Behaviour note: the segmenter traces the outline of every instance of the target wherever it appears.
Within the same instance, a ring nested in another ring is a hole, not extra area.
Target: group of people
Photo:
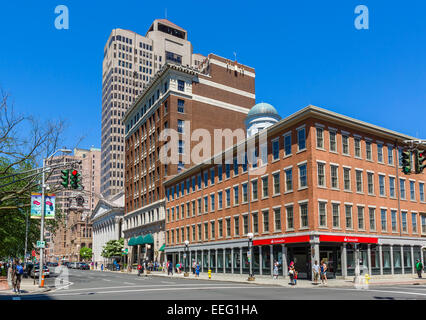
[[[314,284],[318,284],[318,280],[320,276],[321,279],[321,283],[325,285],[327,285],[327,263],[323,260],[322,260],[320,265],[319,265],[317,260],[315,260],[315,262],[312,268],[313,272],[314,279]],[[291,285],[295,285],[297,284],[298,274],[297,270],[295,269],[295,265],[294,261],[291,261],[289,266],[289,270],[288,274],[290,279],[290,283]],[[274,278],[278,279],[278,268],[279,264],[277,261],[274,265]]]
[[[173,264],[170,260],[168,261],[163,263],[163,271],[164,273],[166,269],[168,273],[168,275],[173,275],[173,272],[175,268],[176,271],[176,273],[180,274],[182,270],[183,266],[179,261],[173,269]],[[199,263],[194,260],[192,262],[192,272],[195,276],[199,277],[201,267]]]
[[[22,277],[24,273],[24,268],[20,262],[19,259],[15,259],[12,263],[6,263],[2,264],[1,268],[7,270],[8,277],[12,283],[13,291],[15,294],[21,293],[21,288],[20,290]]]

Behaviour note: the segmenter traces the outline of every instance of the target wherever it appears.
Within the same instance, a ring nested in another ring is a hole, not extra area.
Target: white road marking
[[[102,280],[110,282],[111,281],[113,280],[107,279],[102,279]]]
[[[162,282],[160,283],[172,284],[176,284],[176,282],[160,281]]]
[[[426,296],[426,293],[420,293],[404,291],[397,291],[387,290],[369,289],[362,289],[340,288],[328,288],[326,289],[338,291],[339,290],[351,291],[366,292],[374,292],[389,293],[400,294],[405,295],[403,294],[412,295],[417,295]]]
[[[134,285],[134,283],[124,282],[123,283],[125,284]]]

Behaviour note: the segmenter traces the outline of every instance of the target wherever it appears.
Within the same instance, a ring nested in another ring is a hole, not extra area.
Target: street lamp
[[[186,240],[184,241],[186,254],[185,255],[185,270],[184,277],[188,277],[189,275],[189,273],[187,271],[187,263],[188,255],[188,251],[189,247],[188,249],[189,242],[190,241]]]
[[[41,212],[41,216],[40,237],[40,241],[43,242],[44,236],[44,226],[45,204],[45,191],[46,187],[45,180],[45,165],[47,161],[57,153],[60,152],[67,154],[71,153],[72,151],[68,149],[64,148],[63,149],[59,149],[57,150],[48,157],[45,159],[43,159],[42,174],[42,185]],[[43,270],[43,249],[45,248],[40,248],[40,252],[39,271],[40,269],[39,276],[39,287],[41,287]]]
[[[253,233],[249,233],[247,234],[248,238],[248,251],[249,269],[249,274],[248,281],[254,281],[255,279],[253,275],[252,266],[253,257],[252,256],[252,249]]]

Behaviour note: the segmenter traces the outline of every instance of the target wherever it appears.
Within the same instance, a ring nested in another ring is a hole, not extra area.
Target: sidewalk
[[[34,286],[34,280],[31,278],[23,278],[22,277],[20,289],[21,287],[21,295],[26,294],[33,294],[46,292],[51,290],[47,286],[45,281],[45,287],[43,288],[39,288],[38,283],[38,279],[36,279],[36,283]],[[10,283],[8,285],[9,289],[0,289],[0,295],[19,295],[15,293],[12,291],[13,288]]]

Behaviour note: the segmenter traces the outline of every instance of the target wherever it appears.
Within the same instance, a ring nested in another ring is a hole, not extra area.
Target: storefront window
[[[225,252],[225,269],[226,273],[231,273],[232,262],[231,255],[231,249],[226,249]]]
[[[417,260],[421,260],[421,247],[415,246],[413,247],[414,261],[415,265],[416,263]]]
[[[404,246],[404,260],[403,258],[404,264],[404,268],[405,268],[404,272],[406,273],[410,273],[412,272],[411,267],[412,269],[411,251],[411,247],[407,246]]]
[[[355,256],[354,251],[352,248],[348,248],[347,251],[347,275],[349,276],[353,276],[355,273]]]
[[[394,274],[400,274],[402,273],[401,260],[401,247],[397,245],[393,246],[393,252],[394,270]]]
[[[383,265],[383,274],[391,274],[391,263],[390,250],[390,246],[384,245],[382,247]]]
[[[371,269],[372,275],[379,275],[380,273],[380,264],[379,247],[376,245],[372,245],[371,248]]]
[[[208,263],[208,252],[209,251],[205,250],[203,252],[203,272],[207,272],[209,264]]]
[[[266,275],[270,275],[271,273],[270,247],[268,246],[263,246],[262,249],[262,273]]]
[[[242,255],[241,259],[242,263],[242,273],[244,274],[248,274],[249,272],[249,264],[247,255],[248,249],[249,248],[245,247],[242,250]]]
[[[233,254],[233,264],[234,273],[240,273],[240,250],[239,248],[235,248]]]
[[[212,272],[215,272],[216,270],[216,258],[215,260],[216,256],[216,251],[214,250],[210,250],[210,270],[211,268]]]
[[[274,245],[273,248],[273,262],[274,264],[277,260],[279,264],[278,269],[279,267],[279,274],[282,274],[283,261],[282,257],[282,246],[280,245]]]
[[[254,246],[252,249],[253,255],[252,268],[253,274],[259,274],[259,248],[258,246]]]

